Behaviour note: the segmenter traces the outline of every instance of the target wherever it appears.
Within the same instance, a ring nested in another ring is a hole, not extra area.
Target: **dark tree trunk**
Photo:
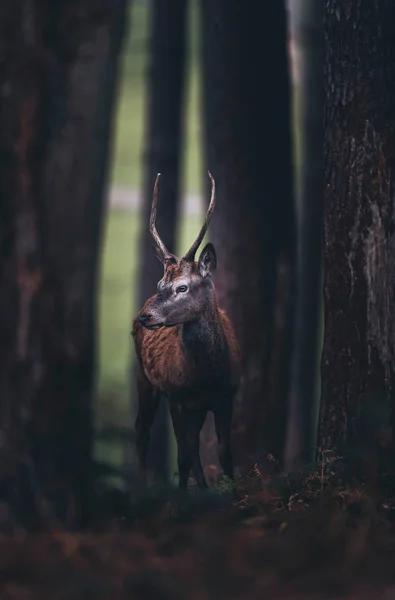
[[[211,227],[211,236],[217,248],[219,261],[216,282],[220,303],[227,311],[235,326],[242,352],[244,373],[240,398],[235,407],[234,434],[237,465],[248,464],[256,458],[271,453],[281,460],[283,448],[286,402],[288,391],[294,293],[295,225],[293,198],[290,122],[290,88],[287,52],[287,29],[284,2],[276,1],[265,6],[265,20],[261,18],[262,3],[253,0],[248,10],[237,0],[201,0],[202,12],[206,164],[216,179],[218,192],[216,208]]]
[[[18,0],[10,5],[6,2],[0,10],[1,29],[0,72],[2,95],[0,101],[0,202],[1,223],[0,304],[0,414],[2,441],[2,490],[7,489],[6,480],[15,482],[23,471],[27,473],[29,485],[54,500],[58,510],[65,518],[79,516],[88,497],[91,469],[91,412],[95,359],[95,311],[97,270],[109,136],[116,70],[126,4],[125,0],[51,2]]]
[[[394,296],[395,274],[395,214],[394,209],[395,187],[395,160],[395,4],[389,0],[343,2],[339,0],[328,0],[325,4],[326,66],[325,173],[325,250],[324,259],[325,331],[322,364],[322,403],[320,423],[319,444],[325,450],[335,449],[352,454],[351,449],[361,455],[367,450],[376,452],[390,441],[394,414],[391,399],[394,395],[395,351],[395,308]]]
[[[143,225],[140,247],[140,280],[138,294],[138,307],[140,308],[148,297],[156,293],[156,285],[163,275],[163,268],[153,249],[152,239],[148,229],[154,182],[158,171],[162,174],[160,184],[157,226],[160,235],[166,246],[171,252],[175,253],[176,230],[179,210],[181,151],[181,142],[185,80],[187,0],[153,0],[151,8],[151,26],[149,48],[148,93],[148,104],[145,152],[144,156]],[[153,426],[148,459],[150,470],[155,479],[164,480],[168,475],[168,431],[169,417],[166,403],[162,402]]]
[[[318,401],[318,381],[320,354],[319,349],[321,326],[322,286],[323,193],[323,117],[324,105],[323,86],[324,48],[323,25],[323,4],[314,0],[300,0],[295,4],[294,39],[301,54],[300,69],[300,83],[297,92],[298,98],[296,119],[301,130],[300,171],[298,191],[298,200],[300,223],[298,246],[298,292],[295,316],[295,332],[289,410],[287,422],[286,457],[286,469],[293,470],[301,461],[310,462],[314,459],[316,447]]]

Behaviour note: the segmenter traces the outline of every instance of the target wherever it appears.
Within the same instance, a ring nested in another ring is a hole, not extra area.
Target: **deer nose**
[[[140,324],[144,326],[150,319],[151,317],[151,315],[144,314],[140,316],[139,315],[139,320]]]

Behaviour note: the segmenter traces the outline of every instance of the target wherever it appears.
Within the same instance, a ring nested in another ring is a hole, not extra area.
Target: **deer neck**
[[[222,326],[219,310],[215,296],[213,297],[197,320],[183,324],[180,334],[183,344],[190,355],[198,361],[206,361],[215,357],[223,350],[224,342]]]

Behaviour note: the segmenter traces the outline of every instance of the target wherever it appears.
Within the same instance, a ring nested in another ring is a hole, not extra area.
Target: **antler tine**
[[[211,181],[211,197],[209,205],[204,222],[198,236],[197,237],[188,251],[183,257],[183,260],[192,262],[194,261],[196,252],[200,245],[204,237],[209,225],[215,205],[216,194],[215,191],[215,181],[209,170],[208,175]]]
[[[155,181],[153,193],[153,198],[151,210],[149,226],[150,232],[154,240],[156,247],[158,257],[164,265],[169,259],[175,259],[174,255],[169,252],[160,237],[157,231],[156,226],[157,207],[159,191],[159,180],[161,175],[162,174],[158,173]]]

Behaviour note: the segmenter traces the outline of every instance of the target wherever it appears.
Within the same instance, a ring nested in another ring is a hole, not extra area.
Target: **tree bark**
[[[328,0],[325,4],[326,64],[325,82],[326,98],[325,139],[325,240],[324,261],[325,331],[322,364],[322,399],[319,440],[322,449],[340,451],[352,455],[376,452],[385,457],[384,447],[392,444],[394,413],[393,409],[395,349],[394,268],[395,235],[394,196],[395,191],[394,168],[395,110],[395,5],[388,0],[344,2],[340,0]]]
[[[179,211],[181,152],[181,143],[185,80],[187,0],[152,0],[148,80],[148,103],[146,133],[146,144],[144,154],[143,226],[140,247],[140,276],[138,294],[138,306],[141,307],[147,298],[156,293],[156,285],[163,275],[163,268],[153,250],[152,238],[149,232],[149,218],[151,207],[154,182],[158,171],[162,174],[160,182],[157,228],[162,239],[169,251],[175,253],[176,230]],[[148,461],[150,470],[154,479],[163,480],[168,478],[169,412],[166,403],[162,401],[152,429]],[[132,411],[136,414],[135,405]]]
[[[301,131],[300,168],[300,183],[298,187],[298,199],[300,231],[298,250],[298,293],[295,312],[295,331],[288,418],[285,457],[285,466],[288,471],[295,469],[302,462],[313,462],[316,446],[318,407],[318,382],[320,355],[319,349],[321,326],[323,211],[323,162],[324,82],[323,73],[324,61],[323,4],[314,0],[300,0],[295,4],[294,39],[300,56],[300,84],[296,91],[298,98],[296,120]]]
[[[265,20],[261,18],[261,3],[253,0],[247,11],[238,0],[201,0],[202,11],[204,87],[204,108],[206,164],[217,182],[217,202],[210,232],[218,252],[218,268],[216,282],[220,303],[227,311],[235,326],[243,358],[243,382],[240,397],[235,405],[234,426],[235,456],[237,465],[246,466],[270,453],[281,461],[283,451],[285,415],[288,392],[294,297],[295,221],[293,198],[290,120],[290,88],[287,52],[287,29],[284,2],[278,1],[270,3],[265,7]]]
[[[88,501],[91,479],[91,406],[95,368],[95,311],[98,258],[108,156],[108,146],[117,62],[121,43],[126,0],[50,2],[35,0],[18,0],[0,9],[1,37],[0,160],[1,261],[0,266],[0,412],[2,447],[1,482],[10,481],[19,486],[28,485],[53,502],[62,518],[82,517]],[[24,482],[19,481],[22,472],[28,473]]]

